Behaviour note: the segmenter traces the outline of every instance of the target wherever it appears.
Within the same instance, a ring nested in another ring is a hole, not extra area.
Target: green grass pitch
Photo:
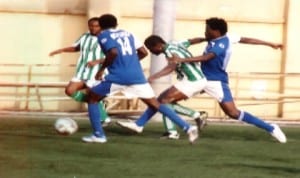
[[[181,140],[159,140],[163,126],[158,123],[149,123],[142,134],[136,135],[128,132],[113,124],[105,129],[109,141],[105,144],[88,144],[81,142],[81,137],[90,133],[90,126],[87,119],[78,119],[79,129],[73,136],[61,136],[55,133],[53,126],[54,119],[46,118],[41,119],[31,118],[1,118],[0,119],[0,178],[151,178],[271,178],[300,178],[300,129],[296,127],[282,127],[288,138],[288,143],[284,144],[277,143],[272,137],[263,131],[251,126],[234,126],[210,124],[195,145],[189,145],[185,134],[181,133]]]

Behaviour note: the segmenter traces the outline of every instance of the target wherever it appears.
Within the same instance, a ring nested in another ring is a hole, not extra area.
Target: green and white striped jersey
[[[99,69],[100,69],[101,65],[96,65],[92,67],[88,67],[86,66],[87,62],[92,61],[99,59],[103,59],[104,55],[98,42],[97,36],[94,36],[89,33],[85,33],[72,45],[80,48],[80,56],[78,59],[76,69],[76,75],[75,73],[76,78],[83,80],[94,80],[94,78]]]
[[[200,67],[200,63],[198,62],[190,62],[188,63],[181,63],[177,64],[176,71],[178,80],[182,80],[184,78],[190,81],[194,81],[199,80],[205,78],[205,77]],[[171,58],[173,55],[177,55],[180,58],[188,58],[193,57],[192,54],[186,49],[190,46],[190,42],[188,41],[182,41],[184,42],[177,43],[171,42],[173,43],[168,43],[165,48],[164,53],[167,58]]]

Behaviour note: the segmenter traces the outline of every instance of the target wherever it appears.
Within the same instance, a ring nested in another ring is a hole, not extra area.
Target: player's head
[[[206,26],[205,35],[207,40],[211,40],[217,38],[226,34],[227,32],[227,23],[224,19],[215,17],[211,17],[213,18],[206,19]]]
[[[99,17],[99,22],[101,29],[106,30],[104,29],[115,28],[117,27],[117,19],[114,15],[110,14],[104,14]]]
[[[99,34],[101,30],[98,19],[97,17],[93,17],[89,19],[88,22],[88,26],[89,30],[92,35],[97,35]]]
[[[166,43],[160,36],[154,35],[150,35],[152,36],[147,37],[144,42],[145,46],[147,47],[150,52],[156,55],[157,55],[161,54],[164,50],[164,47]]]

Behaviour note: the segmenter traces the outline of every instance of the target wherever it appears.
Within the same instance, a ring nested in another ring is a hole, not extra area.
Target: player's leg
[[[111,123],[111,121],[110,117],[109,117],[107,112],[103,103],[103,101],[100,101],[98,104],[101,115],[100,118],[101,118],[102,126],[105,127]]]
[[[182,115],[188,116],[194,119],[196,123],[199,130],[200,131],[203,129],[206,124],[206,117],[200,117],[206,115],[204,112],[202,116],[201,113],[191,109],[178,104],[178,101],[187,99],[200,92],[201,92],[206,85],[207,83],[206,79],[202,79],[202,80],[195,81],[191,81],[185,80],[178,82],[173,86],[166,90],[159,96],[158,100],[162,103],[170,103],[169,105],[178,113]]]
[[[171,109],[165,104],[160,104],[155,98],[147,99],[143,98],[142,101],[150,107],[157,109],[159,112],[167,117],[178,126],[182,129],[189,135],[189,139],[190,143],[193,143],[198,137],[198,131],[196,127],[189,124],[181,118]]]
[[[160,138],[163,139],[179,139],[180,135],[177,130],[176,127],[176,125],[169,119],[164,115],[162,115],[163,124],[166,131],[167,132],[164,132]]]
[[[106,142],[106,137],[104,132],[102,128],[101,122],[100,122],[99,118],[101,114],[99,109],[98,102],[102,100],[110,91],[111,85],[111,83],[107,82],[103,82],[90,89],[88,97],[88,111],[90,122],[92,126],[93,130],[93,134],[91,136],[83,137],[83,141],[88,142],[99,142],[101,143]]]
[[[111,121],[111,120],[108,115],[103,103],[103,101],[99,101],[98,104],[99,109],[101,114],[100,115],[100,119],[103,127],[108,126]],[[87,88],[86,90],[87,92],[88,95],[90,91],[90,88],[95,84],[91,82],[94,82],[92,81],[88,81],[86,82]]]
[[[188,116],[189,117],[195,120],[196,123],[199,131],[202,131],[205,126],[207,125],[206,120],[208,116],[207,112],[205,111],[200,111],[200,112],[187,107],[181,105],[177,103],[172,103],[170,104],[169,104],[172,108],[174,110],[178,113],[182,115]]]
[[[76,82],[70,81],[65,90],[65,93],[76,101],[81,102],[87,102],[87,98],[88,94],[87,94],[89,91],[85,84],[85,82],[81,80],[77,80]],[[107,124],[111,121],[105,109],[102,101],[101,100],[98,104],[98,106],[100,110],[101,115],[100,118],[102,123]],[[83,89],[87,89],[87,93],[85,93],[81,91],[79,91]]]
[[[233,101],[229,102],[224,102],[220,103],[220,105],[223,111],[230,117],[256,126],[257,127],[265,130],[278,140],[279,142],[284,143],[286,142],[286,137],[284,133],[281,130],[278,125],[274,124],[271,124],[267,123],[261,119],[247,112],[238,110],[235,105]]]
[[[198,137],[197,127],[191,126],[186,122],[179,117],[175,112],[166,105],[164,104],[160,104],[154,97],[155,95],[150,85],[148,83],[146,84],[136,85],[130,88],[144,103],[148,105],[148,106],[147,110],[143,113],[140,119],[135,123],[130,123],[125,125],[122,123],[118,123],[123,127],[125,127],[136,131],[137,132],[142,132],[143,127],[157,111],[158,111],[169,118],[181,128],[186,132],[188,133],[190,142],[194,142]],[[135,128],[134,128],[130,126],[135,125]],[[130,92],[130,90],[127,91]]]
[[[68,85],[66,86],[65,91],[66,95],[70,96],[72,98],[76,101],[81,102],[86,102],[87,98],[87,95],[81,91],[79,91],[86,88],[84,81],[79,80],[77,81],[70,81]]]
[[[228,85],[228,84],[220,82],[221,81],[215,81],[213,82],[208,82],[208,84],[206,88],[205,87],[205,92],[206,92],[218,100],[222,109],[229,117],[254,125],[267,131],[268,132],[279,141],[279,142],[284,143],[286,142],[286,138],[284,134],[277,125],[273,125],[265,122],[261,119],[250,114],[250,113],[238,110],[236,106],[232,97],[230,89]]]
[[[181,97],[186,97],[184,96],[178,96],[182,93],[178,93],[176,89],[177,88],[171,87],[162,92],[158,98],[158,101],[163,104],[165,104],[176,101],[181,100]],[[163,134],[161,138],[177,139],[179,138],[179,134],[174,123],[164,115],[162,115],[163,124],[166,132],[164,133]],[[167,106],[174,110],[171,104],[168,104]],[[176,99],[177,97],[179,99]],[[176,98],[174,98],[175,96]],[[175,94],[176,93],[178,94]]]

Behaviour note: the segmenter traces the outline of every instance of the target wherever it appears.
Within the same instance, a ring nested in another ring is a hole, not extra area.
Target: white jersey
[[[99,70],[101,66],[102,65],[96,65],[92,67],[88,67],[86,66],[87,62],[96,60],[100,59],[104,59],[104,55],[98,42],[97,36],[94,36],[89,33],[85,33],[72,45],[79,48],[80,50],[80,56],[78,59],[77,63],[75,76],[77,79],[84,80],[94,80],[94,78],[96,74]]]

